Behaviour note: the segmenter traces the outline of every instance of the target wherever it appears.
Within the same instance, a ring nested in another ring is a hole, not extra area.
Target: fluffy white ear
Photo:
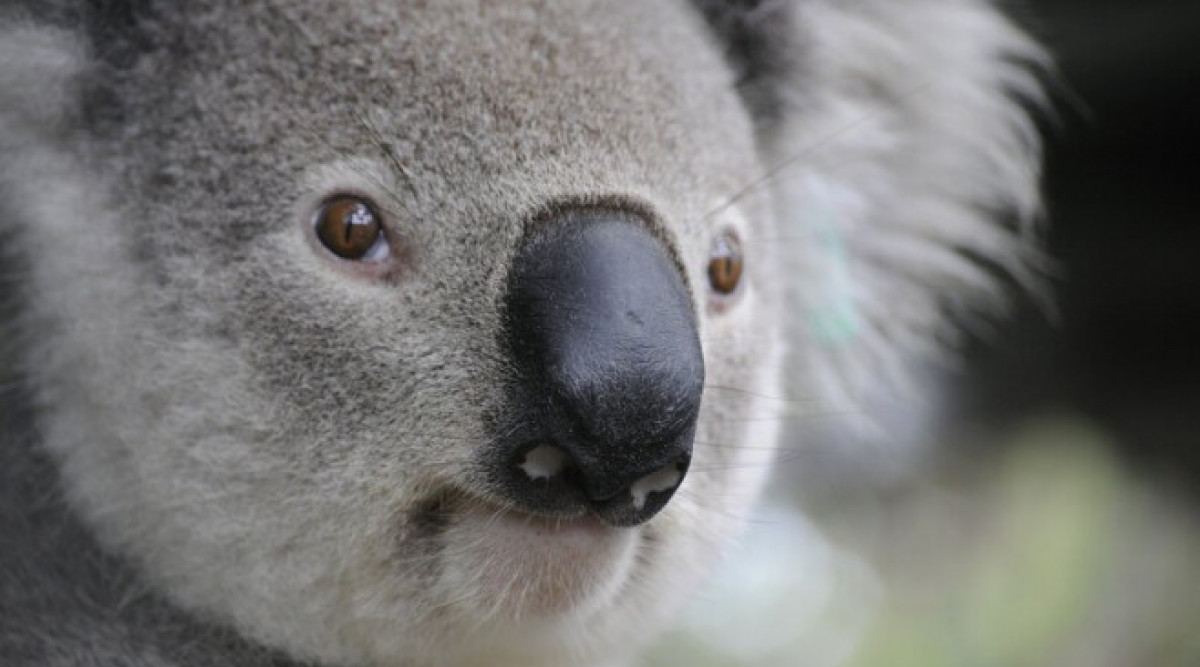
[[[924,361],[950,357],[945,346],[956,338],[948,313],[969,314],[1004,303],[1004,282],[1035,283],[1039,274],[1034,222],[1039,216],[1040,141],[1026,109],[1044,102],[1037,72],[1047,65],[1045,54],[986,0],[807,0],[791,6],[802,63],[785,113],[763,133],[763,146],[773,170],[770,181],[784,240],[773,245],[786,256],[794,292],[796,375],[808,379],[792,390],[828,409],[863,417],[858,425],[870,425],[871,415],[861,404],[886,386],[892,397],[910,398],[906,376]]]

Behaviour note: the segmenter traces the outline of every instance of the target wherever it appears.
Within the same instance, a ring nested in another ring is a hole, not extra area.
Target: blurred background
[[[972,347],[962,371],[934,378],[949,405],[930,425],[906,435],[920,446],[895,452],[823,444],[793,433],[768,504],[755,515],[745,546],[731,557],[715,583],[693,603],[684,626],[661,646],[648,665],[914,667],[962,666],[1197,667],[1200,659],[1200,101],[1200,0],[1040,0],[1011,6],[1014,16],[1053,50],[1059,66],[1055,117],[1042,119],[1047,141],[1048,248],[1059,263],[1057,318],[1027,304]]]

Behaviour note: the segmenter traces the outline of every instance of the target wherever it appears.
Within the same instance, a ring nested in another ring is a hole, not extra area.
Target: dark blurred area
[[[1053,87],[1055,113],[1043,123],[1047,139],[1048,245],[1059,266],[1056,289],[1059,312],[1055,322],[1033,307],[1026,308],[977,350],[967,385],[981,388],[966,407],[992,426],[1051,409],[1078,412],[1112,434],[1118,457],[1166,490],[1181,491],[1200,501],[1200,125],[1200,0],[1043,0],[1012,7],[1017,17],[1053,51],[1061,78]]]

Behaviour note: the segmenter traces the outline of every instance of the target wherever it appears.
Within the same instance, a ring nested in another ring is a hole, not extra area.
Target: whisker
[[[800,160],[825,147],[869,121],[883,114],[887,109],[880,109],[867,113],[795,152],[791,155],[766,169],[760,176],[752,180],[716,207],[701,217],[700,220],[705,222],[739,202],[758,188],[774,179],[777,175],[799,162]],[[912,98],[932,85],[931,79],[913,86],[907,93],[898,96],[899,102]]]
[[[782,402],[811,404],[819,401],[820,399],[811,398],[807,399],[774,396],[748,389],[719,385],[714,385],[704,384],[704,390],[726,391],[751,397]]]
[[[703,511],[706,517],[717,517],[738,524],[751,524],[760,525],[764,522],[770,520],[757,513],[759,509],[752,505],[744,507],[742,511],[734,512],[725,505],[719,503],[720,498],[731,498],[744,497],[745,494],[731,493],[716,493],[706,490],[702,493],[696,490],[681,488],[676,493],[679,499],[683,499]]]
[[[778,451],[779,448],[767,445],[747,445],[724,443],[712,443],[708,442],[694,441],[692,447],[703,447],[708,449],[742,451],[762,451],[769,452]]]
[[[365,109],[356,106],[351,110],[356,120],[372,138],[387,160],[404,179],[409,190],[419,202],[421,198],[416,186],[414,176],[400,158],[396,150],[395,144],[387,138],[370,117]]]
[[[794,413],[786,413],[778,415],[743,417],[708,417],[706,421],[710,423],[767,423],[771,422],[792,423],[814,420],[836,419],[863,416],[867,414],[866,410],[854,409],[840,409],[838,410],[815,410],[810,412]]]

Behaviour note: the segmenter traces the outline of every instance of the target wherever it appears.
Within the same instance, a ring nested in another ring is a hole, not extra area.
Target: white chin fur
[[[615,529],[590,516],[567,519],[542,518],[472,502],[457,513],[444,534],[442,555],[446,568],[443,573],[443,589],[460,592],[460,611],[483,616],[482,620],[506,621],[579,619],[608,606],[630,576],[640,538],[640,529]]]

